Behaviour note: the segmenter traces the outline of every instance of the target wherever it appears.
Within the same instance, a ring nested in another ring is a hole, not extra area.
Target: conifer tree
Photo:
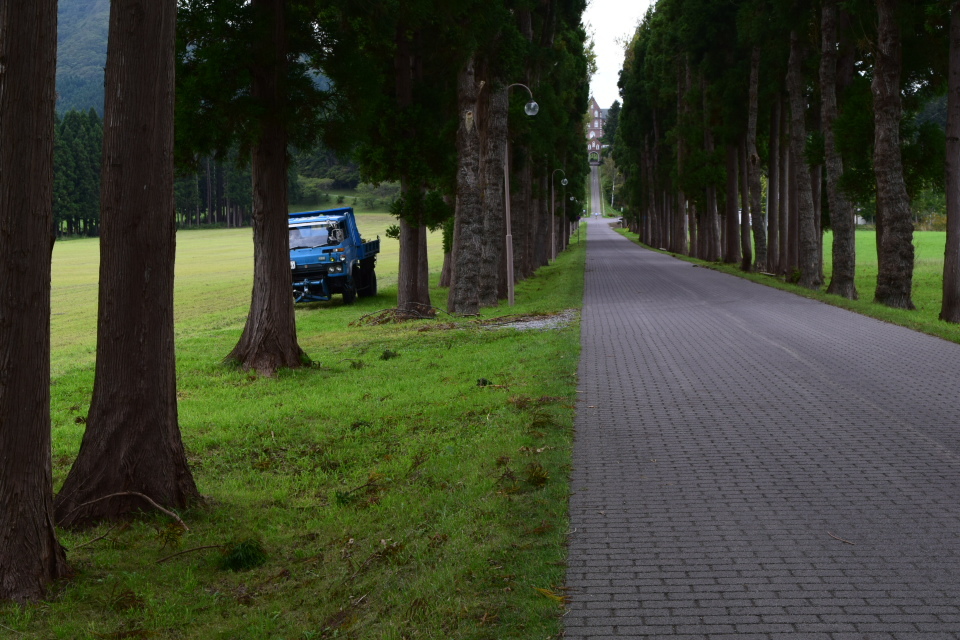
[[[49,584],[67,573],[64,549],[59,545],[53,522],[52,469],[49,370],[50,342],[50,293],[55,105],[56,7],[55,0],[32,0],[0,3],[0,60],[4,61],[0,81],[0,213],[0,377],[0,585],[0,600],[28,601],[42,598]]]
[[[180,436],[177,407],[173,304],[175,238],[173,154],[175,0],[114,0],[111,4],[109,45],[105,75],[106,99],[101,206],[103,217],[100,264],[97,356],[93,395],[80,451],[56,499],[57,522],[64,526],[74,526],[150,508],[153,504],[178,509],[199,498]]]

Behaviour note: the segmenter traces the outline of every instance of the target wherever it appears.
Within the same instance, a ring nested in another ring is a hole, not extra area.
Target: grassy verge
[[[578,321],[556,330],[495,329],[484,322],[505,314],[549,314],[581,306],[584,245],[574,245],[534,278],[517,286],[517,306],[485,311],[483,319],[458,320],[442,315],[438,320],[371,326],[356,321],[396,302],[396,256],[380,258],[381,295],[347,307],[337,300],[297,308],[299,341],[316,364],[269,379],[227,368],[219,363],[240,336],[250,287],[250,230],[183,231],[178,235],[177,338],[180,421],[191,464],[205,503],[182,514],[188,532],[159,515],[85,531],[59,531],[76,575],[56,585],[47,603],[0,606],[2,631],[18,638],[195,638],[199,639],[416,638],[545,638],[559,635],[565,560],[568,482],[579,341]],[[52,401],[55,485],[61,484],[79,447],[92,386],[96,243],[77,240],[57,249],[54,288],[59,322]],[[439,242],[433,242],[433,265],[439,270]],[[435,302],[442,302],[446,290],[432,289]],[[389,220],[361,219],[372,226]]]
[[[858,230],[856,235],[857,253],[856,283],[860,299],[853,301],[834,295],[819,291],[811,291],[777,277],[755,273],[744,273],[737,266],[708,262],[674,254],[681,259],[820,301],[955,342],[960,343],[960,326],[939,320],[942,291],[942,278],[945,232],[914,232],[915,268],[913,282],[913,299],[917,309],[913,311],[894,309],[873,302],[877,273],[876,234],[871,230]],[[828,280],[832,263],[832,234],[826,233],[824,240],[824,265]],[[639,244],[639,236],[620,228],[619,232]]]

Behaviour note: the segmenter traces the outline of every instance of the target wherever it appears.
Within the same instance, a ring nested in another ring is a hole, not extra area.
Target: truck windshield
[[[299,225],[289,228],[289,249],[310,248],[325,245],[328,241],[328,231],[326,223],[315,223],[311,224]]]

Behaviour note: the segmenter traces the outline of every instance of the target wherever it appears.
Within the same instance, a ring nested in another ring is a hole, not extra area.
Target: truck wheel
[[[351,305],[356,301],[357,292],[353,279],[344,284],[342,295],[344,304]]]
[[[377,294],[377,280],[375,271],[372,269],[365,271],[362,280],[362,287],[359,293],[361,297],[375,297]]]

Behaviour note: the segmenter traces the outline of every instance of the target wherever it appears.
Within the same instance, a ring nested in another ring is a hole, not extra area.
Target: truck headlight
[[[290,267],[292,270],[296,268],[296,262],[292,260],[290,262]]]

